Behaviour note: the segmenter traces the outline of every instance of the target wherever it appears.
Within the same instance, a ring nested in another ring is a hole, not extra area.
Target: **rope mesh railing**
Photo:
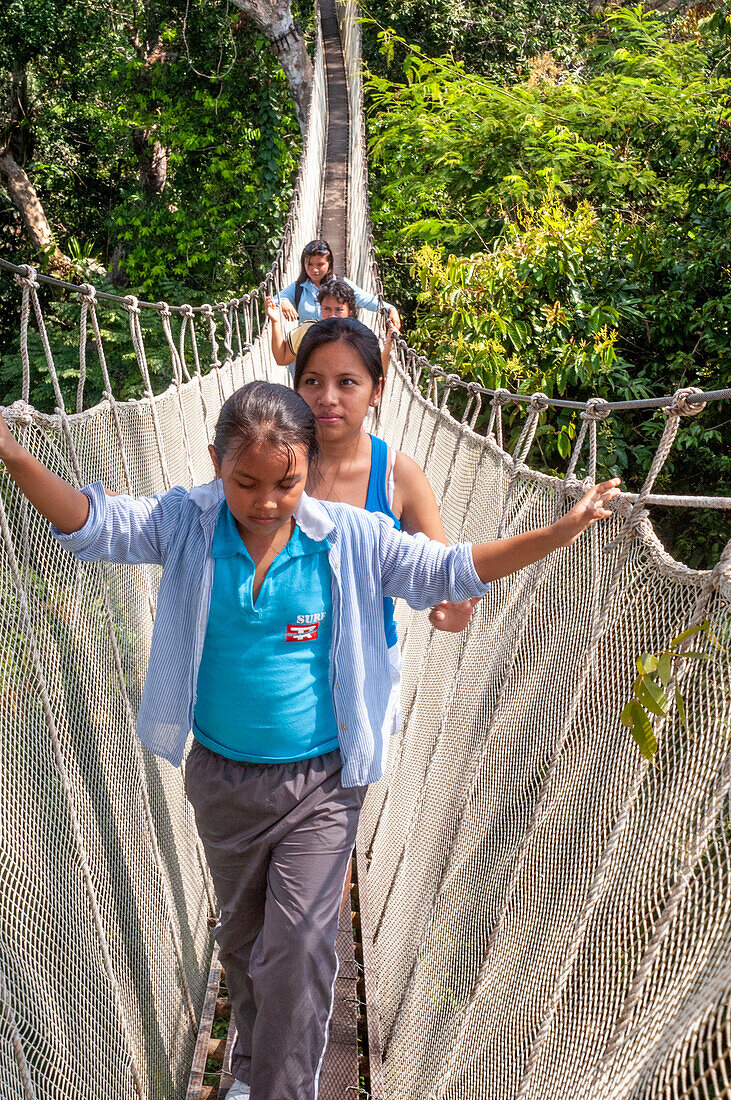
[[[392,746],[388,774],[369,794],[361,828],[371,858],[368,885],[374,925],[388,1100],[721,1097],[730,1090],[731,894],[729,783],[731,548],[708,570],[690,569],[667,554],[649,523],[647,504],[731,508],[728,498],[674,497],[652,491],[685,420],[730,391],[684,392],[644,402],[569,402],[483,389],[437,369],[397,338],[377,430],[423,465],[434,488],[450,539],[492,538],[551,521],[597,472],[597,426],[605,416],[664,407],[667,421],[655,460],[639,493],[622,495],[615,518],[567,550],[494,586],[461,636],[434,632],[425,617],[399,609],[404,664],[403,727]],[[182,1097],[205,985],[214,901],[178,772],[140,748],[133,729],[149,648],[159,574],[157,569],[81,564],[63,553],[4,473],[0,479],[2,610],[0,718],[0,1094],[27,1098]],[[327,114],[321,47],[318,41],[310,124],[287,226],[271,271],[249,295],[203,306],[150,303],[53,280],[1,261],[20,284],[21,398],[4,413],[25,446],[73,483],[101,479],[111,491],[146,494],[211,478],[207,447],[220,406],[235,387],[255,376],[285,382],[288,373],[273,362],[264,325],[263,296],[294,278],[302,245],[318,233]],[[637,655],[661,650],[680,630],[706,619],[726,644],[711,662],[680,662],[676,679],[687,710],[687,730],[674,703],[659,727],[655,764],[645,762],[618,718],[632,691]],[[338,2],[349,97],[350,135],[347,228],[349,275],[359,285],[381,294],[368,203],[358,5]],[[562,479],[530,468],[539,416],[550,406],[577,408],[582,424]],[[43,298],[48,283],[78,305],[79,381],[68,411]],[[140,374],[140,399],[120,400],[113,391],[118,345],[104,347],[111,320],[126,331]],[[39,358],[52,385],[57,412],[45,415],[30,406],[33,360]],[[525,423],[509,454],[501,414],[508,401],[527,405]],[[155,393],[150,341],[166,356],[169,386]],[[87,408],[91,374],[99,376],[103,400]],[[486,433],[475,432],[478,417],[490,407]]]
[[[419,615],[399,607],[404,666],[403,727],[392,746],[387,776],[369,792],[360,829],[369,853],[369,903],[375,915],[386,1095],[397,1100],[679,1098],[731,1095],[731,868],[729,804],[731,542],[711,570],[691,570],[665,552],[648,519],[646,505],[730,508],[729,498],[654,494],[654,485],[686,417],[731,394],[728,389],[629,402],[557,401],[471,386],[433,366],[397,338],[377,431],[423,464],[438,497],[449,538],[504,536],[550,521],[581,486],[576,471],[581,460],[591,481],[596,477],[598,421],[627,411],[664,409],[668,418],[654,461],[639,493],[623,494],[614,519],[568,550],[493,586],[462,636],[439,634]],[[684,661],[677,682],[687,710],[687,729],[675,705],[657,726],[659,749],[652,765],[643,758],[618,717],[631,694],[639,654],[658,652],[683,629],[707,620],[725,646],[710,662]],[[578,409],[583,422],[562,480],[529,468],[539,414],[552,406]],[[367,197],[365,131],[353,156],[364,183],[359,193],[351,183],[350,240],[362,242],[361,256],[350,256],[352,277],[380,294]],[[353,117],[361,106],[358,30],[351,3],[341,5]],[[511,455],[503,447],[502,408],[509,402],[527,405],[525,424]],[[474,432],[477,415],[491,404],[485,437]],[[461,416],[450,415],[450,397],[462,389]]]
[[[86,1100],[91,1096],[160,1100],[184,1096],[211,950],[209,921],[215,902],[179,772],[141,748],[133,730],[153,628],[159,569],[80,564],[62,551],[4,472],[0,477],[0,553],[2,557],[0,751],[0,1094],[32,1100]],[[110,491],[149,495],[173,484],[200,484],[213,474],[207,453],[219,407],[234,388],[256,375],[286,381],[262,336],[263,296],[295,277],[302,245],[316,234],[326,125],[324,74],[318,41],[311,120],[286,228],[272,267],[261,285],[241,298],[199,306],[152,303],[47,278],[30,268],[0,263],[19,285],[21,396],[4,414],[24,445],[62,476],[79,485],[99,478]],[[55,357],[57,334],[46,322],[46,289],[78,305],[79,383],[69,410]],[[140,376],[140,399],[120,400],[113,390],[120,343],[105,346],[105,331],[126,326]],[[30,405],[32,373],[40,364],[51,381],[56,411],[43,414]],[[166,352],[169,386],[155,393],[149,358],[151,342]],[[101,380],[103,400],[87,408],[86,391],[94,371]]]

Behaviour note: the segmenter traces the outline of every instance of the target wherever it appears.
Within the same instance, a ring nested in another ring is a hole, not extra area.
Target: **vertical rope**
[[[215,373],[219,395],[220,407],[224,404],[226,397],[223,388],[220,370],[221,365],[218,356],[218,345],[215,318],[212,306],[206,304],[201,309],[201,313],[208,323],[208,334],[211,347],[211,356],[210,367]]]
[[[534,393],[531,397],[525,424],[516,445],[511,459],[512,468],[504,502],[502,516],[497,535],[498,539],[502,538],[508,510],[515,486],[521,473],[525,468],[524,464],[533,442],[541,414],[545,408],[548,400],[543,393]],[[499,428],[502,437],[502,423],[500,419]]]
[[[30,399],[30,359],[28,345],[28,326],[30,310],[30,300],[31,288],[39,286],[35,269],[25,264],[26,276],[15,275],[15,280],[21,286],[22,292],[20,330],[20,349],[22,368],[22,382],[21,399],[27,405]]]
[[[190,486],[195,485],[195,477],[193,465],[182,392],[183,380],[183,361],[180,357],[173,338],[171,324],[171,311],[166,302],[157,302],[157,308],[170,353],[173,376],[176,392],[179,418],[185,454],[188,477]]]
[[[185,353],[185,340],[186,332],[190,330],[190,340],[194,366],[194,375],[201,405],[204,424],[209,444],[213,437],[212,427],[209,422],[209,414],[203,391],[203,385],[193,310],[191,306],[186,304],[181,309],[183,319],[181,324],[180,339],[180,357],[187,372]]]
[[[10,999],[4,974],[0,970],[0,1010],[5,1016],[10,1034],[10,1040],[13,1054],[22,1084],[24,1100],[37,1100],[36,1092],[30,1075],[30,1068],[25,1053],[14,1010]]]
[[[138,364],[145,388],[145,392],[150,404],[154,433],[164,488],[168,490],[171,486],[171,481],[165,456],[159,421],[157,413],[155,396],[152,388],[140,319],[140,309],[137,298],[130,295],[125,298],[125,306],[129,315],[131,336]]]

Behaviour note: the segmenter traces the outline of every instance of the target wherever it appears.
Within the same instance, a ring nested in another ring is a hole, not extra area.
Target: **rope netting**
[[[0,1097],[27,1100],[86,1100],[90,1097],[164,1099],[185,1096],[197,1020],[203,1003],[211,952],[210,918],[215,903],[179,771],[142,749],[133,731],[151,639],[160,569],[81,564],[58,548],[47,527],[3,472],[0,476],[1,578],[0,699]],[[194,485],[213,476],[207,449],[221,404],[235,388],[256,376],[285,382],[288,373],[271,360],[268,338],[262,341],[264,296],[295,278],[302,246],[317,233],[327,115],[321,48],[318,42],[310,127],[283,241],[263,284],[240,299],[197,307],[147,303],[47,279],[29,268],[13,269],[20,292],[21,399],[3,413],[22,443],[54,471],[78,485],[100,479],[110,491],[149,495],[175,484]],[[80,375],[74,410],[66,410],[54,352],[58,336],[46,322],[51,294],[77,303]],[[105,347],[105,332],[125,329],[140,372],[140,400],[117,400],[111,380],[116,366]],[[40,359],[52,382],[57,412],[48,416],[29,406],[32,372]],[[154,394],[149,359],[150,342],[166,350],[169,387]],[[92,368],[103,375],[104,400],[86,409],[84,390]]]
[[[731,542],[712,570],[693,570],[670,558],[653,531],[645,505],[731,507],[729,499],[673,497],[651,492],[685,418],[703,410],[703,399],[691,390],[648,403],[581,402],[582,426],[563,480],[542,475],[528,466],[539,415],[554,402],[464,386],[397,341],[377,431],[424,466],[438,498],[448,538],[469,540],[511,534],[550,522],[581,489],[575,473],[581,461],[590,480],[596,477],[597,425],[605,417],[639,407],[666,409],[666,428],[641,493],[623,495],[616,518],[593,530],[573,547],[494,585],[462,636],[434,632],[425,617],[399,606],[404,665],[403,726],[392,747],[387,775],[370,791],[360,828],[370,856],[368,887],[375,928],[386,1094],[395,1100],[709,1098],[731,1095],[731,763],[731,680],[728,651],[731,602]],[[676,705],[655,725],[660,748],[650,765],[619,720],[637,675],[636,658],[663,650],[683,630],[706,620],[727,646],[711,662],[683,661],[676,680],[687,710],[685,728]],[[351,203],[349,237],[366,243],[359,257],[350,252],[351,272],[359,284],[380,292],[367,199],[364,129],[354,133],[353,165],[365,181]],[[344,33],[353,118],[362,115],[357,24],[349,19]],[[511,455],[503,449],[502,408],[509,399],[527,404],[524,428]],[[448,405],[456,388],[468,389],[468,402],[458,421]],[[477,413],[489,402],[492,406],[486,438],[473,432]],[[705,397],[726,400],[727,389]]]
[[[623,496],[615,517],[548,560],[494,585],[462,636],[432,631],[425,616],[399,607],[404,665],[403,728],[393,743],[387,777],[370,791],[361,825],[370,856],[368,885],[379,968],[379,997],[388,1099],[721,1097],[731,1089],[731,888],[729,623],[731,550],[710,570],[692,570],[670,558],[655,535],[645,506],[654,502],[731,507],[731,501],[662,497],[651,491],[684,420],[729,391],[700,395],[690,390],[663,399],[667,428],[641,493]],[[183,1097],[210,956],[209,917],[215,904],[178,771],[141,749],[133,732],[154,618],[158,569],[80,564],[61,550],[3,472],[0,482],[2,609],[0,716],[0,1097],[75,1100],[90,1097]],[[317,235],[327,119],[322,50],[318,41],[309,131],[283,242],[265,282],[243,298],[199,307],[147,303],[46,280],[27,267],[18,270],[23,397],[4,413],[22,442],[52,469],[77,484],[101,479],[109,490],[145,494],[210,480],[207,448],[220,405],[235,387],[254,377],[287,380],[271,358],[262,297],[295,278],[302,244]],[[450,538],[483,539],[550,522],[596,472],[597,424],[619,406],[589,400],[564,480],[532,471],[531,452],[545,397],[526,398],[525,426],[511,455],[503,448],[502,407],[512,396],[469,386],[459,419],[449,412],[460,381],[432,367],[399,340],[393,354],[377,431],[427,469]],[[631,694],[639,654],[660,652],[681,630],[707,620],[726,646],[712,661],[678,661],[676,678],[687,712],[687,730],[674,702],[656,729],[660,749],[650,765],[618,719]],[[380,293],[369,215],[357,4],[338,3],[349,96],[348,275],[362,287]],[[81,372],[74,410],[66,410],[45,315],[45,283],[77,303]],[[103,338],[112,323],[128,327],[144,397],[117,400]],[[48,416],[29,406],[33,355],[42,356],[59,410]],[[156,395],[148,361],[151,330],[167,355],[170,386]],[[87,409],[83,392],[92,363],[102,373],[105,398]],[[486,436],[474,432],[477,415],[492,404]]]

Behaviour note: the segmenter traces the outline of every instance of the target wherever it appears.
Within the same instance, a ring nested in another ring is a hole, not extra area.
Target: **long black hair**
[[[308,329],[299,346],[296,357],[293,382],[295,390],[297,390],[309,358],[317,348],[329,343],[342,342],[352,347],[357,354],[372,380],[374,388],[383,380],[383,372],[380,348],[378,340],[373,332],[355,318],[334,317],[317,322]]]
[[[332,251],[327,241],[321,239],[317,239],[307,243],[304,247],[301,254],[301,265],[300,272],[296,281],[299,285],[305,283],[309,277],[305,268],[305,261],[308,256],[321,254],[328,257],[329,265],[328,270],[323,279],[323,283],[333,277],[334,259]]]
[[[288,472],[294,464],[294,448],[304,447],[310,465],[316,463],[319,452],[315,417],[306,402],[292,389],[286,386],[258,380],[244,385],[233,393],[222,406],[216,426],[213,446],[219,465],[230,455],[237,457],[252,446],[268,443],[287,454]]]

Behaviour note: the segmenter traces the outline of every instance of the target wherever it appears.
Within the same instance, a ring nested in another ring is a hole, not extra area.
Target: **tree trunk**
[[[29,122],[27,100],[27,75],[25,63],[14,62],[11,77],[10,102],[10,123],[6,136],[5,142],[10,153],[19,164],[24,165],[32,158],[34,145],[32,129]]]
[[[25,170],[15,159],[6,146],[0,150],[0,180],[5,187],[11,200],[20,213],[27,236],[35,251],[47,258],[47,263],[50,273],[58,277],[67,278],[72,269],[71,260],[59,249],[37,193]]]
[[[313,73],[313,67],[303,39],[293,22],[290,0],[234,0],[235,6],[250,17],[269,40],[288,79],[302,135],[306,132],[307,116]]]
[[[138,170],[140,183],[143,192],[147,197],[163,193],[166,184],[169,150],[164,147],[158,139],[152,140],[154,132],[148,129],[137,128],[132,131],[132,147],[138,162]]]

